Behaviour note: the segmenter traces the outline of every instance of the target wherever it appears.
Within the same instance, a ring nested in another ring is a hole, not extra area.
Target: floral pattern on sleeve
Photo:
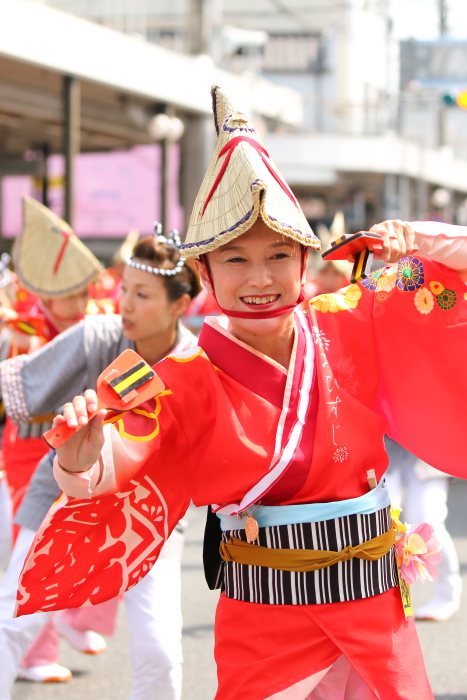
[[[436,301],[438,306],[443,310],[448,310],[454,308],[457,300],[457,295],[455,291],[446,289],[443,289],[443,291],[436,295]]]
[[[416,308],[420,313],[425,315],[429,314],[433,310],[435,302],[434,296],[430,290],[425,287],[421,287],[421,288],[417,290],[414,296],[414,303]]]
[[[391,265],[390,267],[381,268],[375,271],[368,277],[362,281],[362,286],[370,291],[374,291],[378,294],[383,293],[389,294],[396,284],[397,272]]]
[[[407,256],[399,261],[397,271],[396,286],[403,291],[414,291],[423,286],[425,279],[423,262],[419,259],[411,256]]]
[[[374,272],[361,283],[364,288],[375,293],[375,301],[380,305],[385,303],[394,287],[404,292],[414,292],[414,305],[417,311],[423,315],[428,315],[436,308],[446,311],[454,308],[459,297],[455,291],[447,289],[439,282],[435,280],[425,283],[425,271],[423,261],[417,257],[407,256],[399,261],[397,265],[379,269]],[[467,300],[467,293],[463,298]]]
[[[323,313],[329,312],[334,313],[345,310],[354,309],[358,306],[359,299],[362,295],[362,291],[357,284],[352,284],[342,290],[342,293],[333,293],[320,295],[311,300],[310,303],[314,308]]]

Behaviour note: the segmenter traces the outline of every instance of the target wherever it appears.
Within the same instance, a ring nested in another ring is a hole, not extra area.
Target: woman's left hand
[[[379,234],[383,237],[382,248],[381,252],[375,252],[374,259],[393,263],[412,253],[415,245],[415,232],[411,225],[407,222],[399,220],[387,220],[383,222],[375,225],[370,228],[370,232]]]

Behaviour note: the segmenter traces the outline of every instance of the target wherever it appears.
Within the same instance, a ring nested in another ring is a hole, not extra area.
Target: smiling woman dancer
[[[432,697],[413,621],[405,619],[394,559],[394,536],[384,482],[369,490],[367,473],[373,469],[379,479],[388,465],[382,439],[385,431],[439,468],[466,463],[462,426],[467,385],[463,356],[467,327],[466,287],[459,273],[441,264],[410,255],[416,241],[425,257],[448,261],[449,266],[467,269],[467,230],[458,227],[436,228],[391,221],[372,228],[382,236],[381,259],[399,264],[374,274],[362,286],[352,285],[341,293],[313,299],[307,314],[296,311],[309,248],[319,247],[292,193],[267,154],[253,126],[216,88],[212,89],[218,144],[194,208],[183,254],[198,258],[197,267],[207,288],[213,291],[227,319],[205,323],[199,341],[200,348],[168,357],[156,369],[166,389],[136,410],[106,419],[103,410],[88,422],[88,414],[97,409],[94,391],[75,398],[54,422],[83,427],[58,450],[54,469],[65,493],[84,500],[64,498],[52,508],[24,568],[18,596],[20,614],[48,606],[79,606],[92,595],[100,601],[138,580],[189,503],[211,505],[220,517],[222,528],[222,589],[216,617],[217,700],[326,697],[338,691],[341,697],[426,700]],[[120,548],[107,553],[100,548],[106,531],[120,532]],[[45,603],[44,575],[54,591],[54,599]],[[64,539],[61,524],[73,518],[73,528]]]
[[[0,376],[7,411],[19,426],[37,415],[54,412],[76,393],[96,384],[97,377],[116,356],[127,348],[136,349],[149,364],[155,364],[170,352],[179,352],[196,345],[197,339],[179,321],[188,305],[200,290],[198,275],[180,257],[178,235],[174,232],[167,237],[160,235],[144,238],[136,244],[125,266],[120,301],[121,315],[87,316],[84,321],[32,355],[16,358],[0,364]],[[180,588],[180,568],[184,526],[181,522],[175,529],[151,574],[125,595],[130,631],[130,651],[133,675],[130,700],[180,700],[182,675]],[[21,656],[46,620],[43,614],[12,620],[18,575],[35,533],[53,502],[59,495],[52,473],[50,460],[46,458],[39,464],[16,519],[21,528],[19,539],[7,574],[0,584],[0,699],[8,699],[11,685],[18,673]],[[55,621],[60,632],[73,621],[74,629],[80,626],[75,609],[72,621],[67,610]]]

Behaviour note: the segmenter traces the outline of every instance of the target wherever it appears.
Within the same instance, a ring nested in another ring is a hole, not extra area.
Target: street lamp
[[[147,127],[148,132],[152,139],[160,144],[161,148],[161,163],[160,174],[161,180],[160,189],[161,211],[160,218],[164,232],[168,230],[168,223],[167,219],[168,209],[168,153],[169,145],[177,142],[183,136],[184,130],[184,125],[181,119],[163,112],[154,115],[150,120]]]

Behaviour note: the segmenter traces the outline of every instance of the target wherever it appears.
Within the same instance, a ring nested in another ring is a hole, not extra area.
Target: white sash
[[[310,402],[315,360],[314,345],[308,321],[303,312],[295,310],[295,322],[300,325],[304,332],[305,342],[305,348],[302,368],[297,367],[296,351],[297,345],[297,338],[296,338],[288,371],[286,385],[281,413],[276,431],[275,450],[268,472],[246,493],[239,504],[232,504],[212,505],[212,511],[228,515],[235,515],[243,511],[259,500],[273,486],[286,470],[293,459],[302,436],[308,409]],[[287,441],[284,441],[284,426],[290,410],[291,394],[295,371],[301,371],[301,379],[299,389],[299,397],[296,403],[296,414],[294,424]]]

